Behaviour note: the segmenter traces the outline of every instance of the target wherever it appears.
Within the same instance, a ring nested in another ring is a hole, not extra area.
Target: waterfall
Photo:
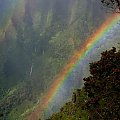
[[[32,76],[33,68],[34,67],[33,62],[30,69],[29,77],[31,77]]]

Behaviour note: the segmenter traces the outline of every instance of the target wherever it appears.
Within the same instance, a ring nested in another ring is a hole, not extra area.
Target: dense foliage
[[[55,114],[53,114],[51,118],[47,120],[80,120],[105,120],[119,120],[120,116],[120,92],[119,94],[120,86],[120,52],[116,52],[116,48],[113,47],[110,51],[107,51],[103,52],[100,60],[92,63],[90,65],[90,70],[91,76],[84,78],[85,84],[84,82],[84,86],[81,91],[78,89],[74,94],[73,92],[72,102],[68,102],[61,110],[59,113]]]
[[[84,79],[85,82],[84,87],[88,95],[88,100],[86,104],[86,108],[89,112],[90,113],[90,117],[92,120],[96,120],[100,119],[105,120],[109,119],[113,120],[118,119],[120,118],[120,92],[119,94],[120,86],[120,52],[117,52],[116,54],[116,50],[114,47],[112,50],[103,52],[100,61],[95,62],[91,64],[90,65],[90,72],[92,76],[89,77]]]

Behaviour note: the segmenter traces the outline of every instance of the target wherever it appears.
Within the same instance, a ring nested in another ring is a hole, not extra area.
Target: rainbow
[[[38,105],[36,109],[27,117],[27,120],[37,120],[41,117],[40,116],[45,109],[46,108],[47,108],[54,98],[59,91],[59,90],[63,85],[64,83],[78,64],[84,59],[98,42],[107,34],[115,27],[113,26],[116,26],[120,19],[120,17],[118,14],[114,14],[112,15],[108,18],[105,21],[85,42],[84,45],[77,50],[73,55],[68,63],[56,77],[56,78],[48,91],[44,96],[41,101]]]

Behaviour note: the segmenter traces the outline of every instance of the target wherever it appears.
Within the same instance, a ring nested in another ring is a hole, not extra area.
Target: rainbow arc
[[[73,55],[68,63],[56,77],[53,83],[50,87],[50,88],[46,94],[44,96],[41,101],[36,108],[27,118],[27,120],[37,120],[39,119],[42,112],[48,107],[49,107],[49,105],[55,97],[57,93],[58,93],[60,89],[64,84],[65,82],[72,72],[81,61],[84,60],[84,59],[89,53],[92,49],[98,42],[103,39],[105,35],[109,33],[110,35],[110,30],[112,30],[116,25],[119,21],[120,19],[120,15],[116,14],[113,14],[113,15],[106,19],[104,23],[93,33],[95,34],[93,34],[85,41],[84,45],[77,50]]]

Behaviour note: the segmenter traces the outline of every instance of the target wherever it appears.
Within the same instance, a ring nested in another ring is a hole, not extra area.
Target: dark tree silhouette
[[[120,0],[101,0],[101,2],[103,5],[104,6],[109,8],[113,11],[119,13],[120,13]]]
[[[102,53],[102,57],[101,57],[100,61],[95,62],[90,64],[90,72],[92,76],[88,77],[89,78],[84,78],[85,83],[84,84],[85,91],[87,92],[88,98],[88,99],[85,106],[89,113],[92,120],[119,120],[120,116],[120,78],[120,52],[116,52],[116,48],[112,47],[114,48],[109,51],[106,51]]]

